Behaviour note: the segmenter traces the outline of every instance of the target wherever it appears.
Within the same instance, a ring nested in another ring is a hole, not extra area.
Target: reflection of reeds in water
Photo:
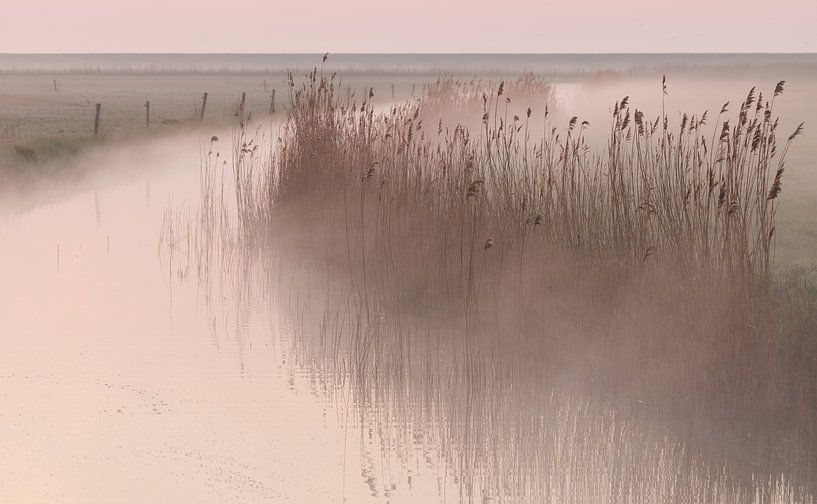
[[[788,492],[779,475],[788,473],[813,484],[817,439],[814,299],[804,289],[772,280],[774,219],[783,173],[783,159],[797,131],[779,147],[773,106],[782,82],[767,101],[752,90],[733,118],[724,106],[711,128],[708,115],[684,117],[672,128],[665,113],[651,122],[624,97],[613,108],[607,151],[597,154],[584,139],[585,124],[574,117],[562,131],[548,123],[547,109],[514,114],[504,83],[482,98],[482,122],[477,131],[441,121],[428,133],[423,100],[377,113],[369,96],[337,95],[334,79],[316,72],[300,87],[290,80],[292,110],[271,158],[259,162],[257,142],[241,117],[236,131],[233,176],[235,219],[221,218],[230,245],[247,257],[272,247],[290,257],[287,268],[319,269],[324,299],[310,298],[312,313],[323,313],[315,339],[304,336],[302,344],[327,357],[318,362],[354,395],[360,414],[393,412],[393,424],[436,426],[429,434],[455,469],[467,497],[474,485],[538,502],[663,501],[796,502],[806,497]],[[717,468],[727,461],[736,475]],[[204,192],[218,192],[218,182]]]

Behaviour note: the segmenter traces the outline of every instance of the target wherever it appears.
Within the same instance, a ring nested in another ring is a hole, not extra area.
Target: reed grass
[[[428,342],[415,335],[392,342],[398,319],[424,320],[446,329],[453,354],[436,379],[463,380],[456,388],[472,398],[486,391],[497,369],[517,388],[535,377],[537,384],[595,400],[624,418],[683,440],[698,454],[745,468],[747,474],[792,475],[813,486],[817,461],[817,304],[806,288],[774,279],[775,216],[783,189],[786,153],[803,128],[781,134],[773,105],[783,92],[783,81],[767,97],[753,89],[733,111],[727,103],[715,114],[685,115],[673,126],[664,110],[651,121],[625,97],[613,105],[606,148],[596,149],[586,139],[587,124],[575,116],[562,126],[552,124],[547,104],[516,114],[509,84],[501,83],[478,97],[480,119],[476,127],[444,119],[430,125],[425,121],[444,102],[473,104],[473,95],[450,83],[428,87],[423,99],[383,109],[374,104],[373,93],[342,92],[336,77],[315,69],[302,84],[290,76],[290,113],[277,141],[264,148],[245,117],[237,117],[232,170],[236,219],[224,217],[226,210],[211,213],[208,236],[229,236],[229,246],[243,251],[285,250],[319,264],[339,302],[326,306],[322,328],[336,337],[321,336],[366,396],[377,383],[409,375],[416,365],[406,354],[411,343],[429,353]],[[209,195],[219,191],[217,183],[204,190]]]

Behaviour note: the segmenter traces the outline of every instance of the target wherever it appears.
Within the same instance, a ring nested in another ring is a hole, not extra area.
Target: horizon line
[[[743,52],[728,51],[686,52],[681,51],[677,52],[404,52],[400,51],[392,52],[334,52],[328,51],[329,56],[335,55],[386,56],[416,55],[463,56],[481,56],[498,55],[527,56],[572,56],[595,55],[617,56],[642,55],[668,56],[679,55],[790,55],[817,55],[817,51],[755,52],[751,51]],[[0,52],[0,56],[60,56],[83,55],[158,55],[214,56],[221,55],[296,56],[300,55],[309,56],[328,54],[325,52],[167,52],[135,52]]]

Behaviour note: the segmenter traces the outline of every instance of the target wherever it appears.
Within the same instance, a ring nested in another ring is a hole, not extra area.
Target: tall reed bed
[[[652,121],[625,96],[613,106],[606,149],[593,148],[586,139],[588,124],[575,116],[563,125],[552,124],[548,106],[517,112],[504,82],[481,95],[477,125],[460,124],[455,117],[429,125],[425,120],[448,90],[431,88],[426,99],[380,110],[372,94],[341,93],[336,78],[315,69],[303,84],[290,77],[291,115],[267,156],[243,116],[237,119],[232,172],[237,219],[221,227],[230,230],[230,245],[245,251],[284,250],[317,263],[337,296],[327,307],[323,328],[342,327],[331,346],[365,395],[381,375],[390,350],[398,352],[389,370],[401,376],[412,368],[403,346],[386,343],[397,319],[427,320],[448,331],[456,370],[467,394],[479,394],[496,369],[506,369],[518,389],[533,375],[538,384],[598,401],[634,422],[656,427],[689,443],[696,453],[730,461],[750,473],[795,474],[811,485],[817,467],[817,303],[807,288],[773,280],[775,216],[782,189],[786,153],[803,126],[788,134],[779,131],[773,105],[783,92],[782,81],[766,96],[753,89],[733,111],[727,104],[715,114],[685,115],[673,125],[664,110]]]
[[[425,124],[422,117],[444,101],[443,95],[460,96],[461,87],[440,84],[429,88],[429,99],[376,113],[368,97],[338,96],[333,79],[311,74],[309,84],[297,90],[291,80],[293,110],[274,160],[268,163],[261,178],[239,160],[236,176],[239,199],[249,189],[258,197],[239,200],[245,233],[254,240],[273,236],[265,231],[280,213],[301,220],[316,216],[286,210],[316,196],[324,206],[342,204],[344,213],[317,217],[328,225],[335,216],[349,222],[341,240],[362,249],[346,261],[362,260],[369,246],[378,248],[384,259],[372,257],[371,268],[396,268],[388,275],[406,281],[401,268],[413,268],[411,258],[439,255],[430,263],[446,270],[433,286],[455,295],[466,296],[467,285],[483,275],[497,273],[504,265],[563,253],[580,262],[644,270],[646,263],[660,264],[691,278],[703,275],[755,286],[768,284],[773,255],[774,219],[783,180],[785,154],[803,126],[779,142],[773,103],[784,89],[781,81],[769,100],[752,90],[732,118],[726,104],[712,121],[709,114],[687,116],[673,129],[666,114],[650,121],[624,98],[614,106],[606,152],[596,152],[586,143],[584,131],[588,124],[575,117],[563,128],[550,124],[547,109],[511,115],[505,83],[480,96],[482,124],[476,132],[461,124]],[[242,158],[251,153],[252,142],[242,127],[235,142]],[[366,231],[383,240],[365,241]],[[384,260],[400,255],[401,261]]]

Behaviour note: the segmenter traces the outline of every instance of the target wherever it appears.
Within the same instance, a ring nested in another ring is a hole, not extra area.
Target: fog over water
[[[208,314],[195,281],[185,282],[160,259],[158,240],[167,203],[187,204],[196,193],[200,146],[209,139],[193,134],[103,153],[88,160],[107,174],[56,200],[18,214],[12,211],[2,218],[2,294],[0,356],[4,448],[0,463],[2,500],[12,502],[309,502],[337,500],[344,493],[354,502],[376,502],[359,476],[365,442],[325,396],[313,391],[312,377],[288,360],[292,320],[277,311],[275,299],[244,306],[225,296],[217,313]],[[423,490],[411,494],[422,499]]]
[[[383,315],[374,326],[383,339],[361,358],[353,321],[343,316],[351,302],[335,296],[348,292],[310,251],[274,249],[241,254],[223,244],[207,244],[201,233],[203,163],[218,152],[216,179],[226,184],[225,211],[234,217],[232,171],[234,129],[216,123],[160,135],[112,142],[80,154],[70,165],[81,172],[2,199],[0,220],[0,502],[554,502],[684,502],[813,503],[817,476],[777,461],[744,460],[742,452],[714,455],[687,447],[687,433],[638,423],[639,400],[604,405],[530,371],[531,363],[510,350],[493,368],[469,369],[470,360],[461,361],[453,329],[420,314]],[[377,110],[411,98],[409,83],[433,82],[437,75],[477,76],[493,85],[527,71],[550,76],[555,84],[547,100],[553,124],[565,129],[573,115],[588,121],[587,138],[592,148],[605,149],[614,105],[624,97],[651,119],[665,109],[671,121],[681,122],[682,113],[716,115],[727,100],[734,112],[753,86],[770,97],[778,80],[787,80],[785,92],[775,104],[784,138],[804,120],[807,129],[789,151],[778,221],[775,272],[817,278],[817,138],[811,128],[817,126],[817,55],[331,55],[328,68],[378,82]],[[320,57],[309,55],[5,55],[0,55],[0,72],[34,74],[139,73],[242,72],[251,74],[314,66]],[[266,150],[280,134],[281,113],[252,123]],[[567,384],[583,372],[566,364],[555,373]],[[266,95],[252,102],[259,117],[266,113]],[[396,97],[388,94],[391,75],[399,86]],[[663,95],[661,77],[666,72],[668,93]],[[406,74],[425,76],[407,82]]]

